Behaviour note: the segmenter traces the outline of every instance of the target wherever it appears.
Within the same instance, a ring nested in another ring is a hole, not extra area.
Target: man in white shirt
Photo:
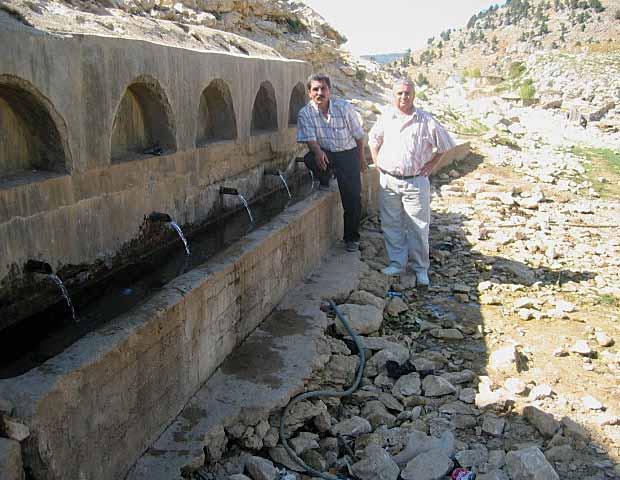
[[[428,177],[439,163],[444,153],[455,147],[455,142],[441,124],[429,113],[414,106],[415,90],[413,83],[407,79],[399,79],[393,87],[393,105],[387,106],[369,134],[369,145],[373,160],[380,172],[380,214],[383,233],[390,264],[381,271],[387,275],[398,275],[405,272],[410,261],[410,268],[415,272],[417,284],[421,286],[429,286],[428,270],[429,266],[430,183]]]
[[[359,247],[359,229],[361,217],[361,183],[360,172],[366,168],[364,141],[365,135],[359,120],[352,106],[344,100],[331,98],[331,83],[329,77],[322,75],[312,75],[307,82],[308,94],[311,101],[301,109],[298,115],[297,141],[308,145],[310,151],[304,158],[306,165],[315,173],[323,187],[328,186],[332,168],[335,172],[344,211],[344,239],[347,251],[357,251]]]

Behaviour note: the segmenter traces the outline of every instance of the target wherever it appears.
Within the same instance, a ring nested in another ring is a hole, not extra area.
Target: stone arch
[[[232,97],[228,86],[222,79],[215,79],[206,87],[201,96],[200,101],[198,117],[198,130],[195,143],[197,147],[202,146],[210,142],[221,140],[233,140],[237,138],[237,127]]]
[[[117,108],[112,128],[111,143],[111,163],[118,163],[139,158],[143,155],[168,153],[176,151],[176,144],[172,111],[165,93],[158,81],[151,77],[143,76],[138,78],[127,87]]]
[[[299,111],[306,103],[307,98],[305,86],[301,82],[296,84],[291,93],[289,104],[289,118],[288,123],[289,127],[297,125],[297,120]]]
[[[260,86],[255,98],[252,112],[251,135],[256,135],[268,131],[273,131],[278,129],[276,96],[274,88],[269,81],[264,81]]]
[[[39,170],[66,173],[70,164],[66,124],[51,104],[35,87],[25,80],[9,75],[0,75],[0,177],[26,171]]]

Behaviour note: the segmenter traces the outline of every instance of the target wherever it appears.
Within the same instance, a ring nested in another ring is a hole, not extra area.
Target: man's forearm
[[[365,164],[366,160],[365,151],[366,142],[365,141],[365,137],[360,138],[362,139],[355,139],[359,152],[360,163]]]
[[[322,150],[318,142],[316,141],[308,141],[307,144],[310,150],[318,157],[320,153]]]

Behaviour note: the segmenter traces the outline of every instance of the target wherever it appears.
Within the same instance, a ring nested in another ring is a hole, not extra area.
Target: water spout
[[[236,188],[226,187],[220,187],[220,194],[223,195],[231,195],[238,196],[239,194],[238,190]]]
[[[289,187],[283,174],[280,170],[277,170],[265,169],[263,174],[268,175],[279,176],[283,183],[287,191],[290,200],[292,200],[292,196]]]
[[[188,242],[180,227],[173,219],[170,215],[166,213],[157,212],[153,212],[148,216],[148,220],[155,222],[161,222],[165,223],[176,232],[182,241],[184,245],[187,257],[191,254],[189,249]]]
[[[33,274],[40,274],[45,276],[51,280],[59,289],[67,304],[71,311],[74,322],[79,322],[73,305],[66,287],[62,281],[57,275],[53,273],[53,270],[49,263],[30,259],[24,264],[24,271]]]
[[[192,255],[191,254],[188,244],[188,242],[181,229],[179,225],[174,221],[172,221],[168,222],[168,224],[171,228],[175,230],[181,239],[184,245],[187,257],[188,256]]]
[[[314,174],[312,170],[308,168],[308,171],[311,177],[311,187],[310,191],[311,193],[314,189],[315,185],[315,178]],[[303,157],[297,157],[295,160],[296,163],[301,163],[305,164],[304,159]]]
[[[254,224],[254,220],[249,204],[242,194],[236,188],[226,187],[220,187],[220,195],[231,195],[238,196],[240,200],[246,209],[251,223]]]

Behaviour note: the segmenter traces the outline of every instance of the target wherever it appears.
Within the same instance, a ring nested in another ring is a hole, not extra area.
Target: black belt
[[[379,167],[377,167],[379,171],[383,173],[391,176],[398,179],[405,180],[415,178],[420,176],[421,175],[416,175],[406,176],[393,173],[386,171]]]

